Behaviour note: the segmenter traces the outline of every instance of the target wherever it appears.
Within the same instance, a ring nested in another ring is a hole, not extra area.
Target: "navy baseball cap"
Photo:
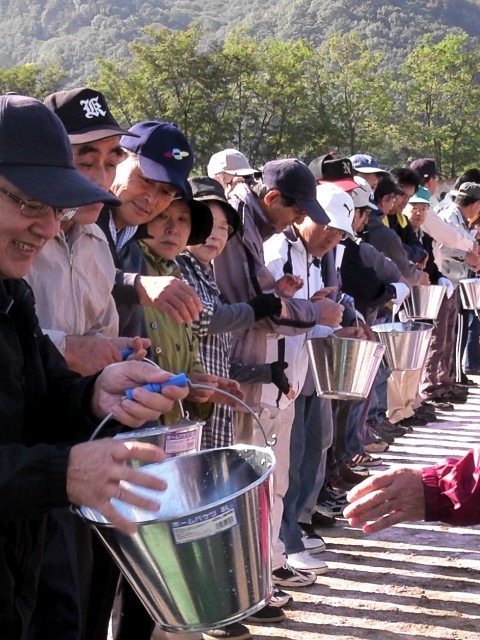
[[[110,111],[105,96],[99,91],[83,87],[67,91],[61,91],[50,94],[43,100],[47,107],[58,115],[66,129],[72,144],[81,144],[100,140],[117,135],[136,135],[120,127]]]
[[[71,144],[66,131],[60,119],[41,101],[31,97],[12,93],[0,96],[0,174],[20,189],[31,198],[50,206],[60,208],[71,208],[96,203],[118,205],[122,202],[84,176],[74,167]]]
[[[317,199],[316,184],[315,177],[305,163],[295,158],[290,158],[286,159],[274,160],[266,163],[262,173],[264,185],[270,189],[277,189],[282,195],[293,199],[302,210],[317,224],[327,224],[331,221]]]
[[[356,154],[349,157],[352,163],[353,167],[357,172],[364,173],[387,173],[389,172],[381,168],[377,160],[372,156],[368,154]]]
[[[434,159],[430,158],[420,158],[411,162],[410,168],[418,172],[418,173],[422,178],[427,180],[431,178],[438,177],[439,173]]]
[[[149,179],[174,185],[187,198],[186,181],[194,163],[194,156],[193,151],[186,137],[176,125],[172,123],[153,121],[145,121],[135,125],[128,130],[130,134],[134,134],[138,137],[122,136],[120,143],[123,148],[137,154],[141,171]]]

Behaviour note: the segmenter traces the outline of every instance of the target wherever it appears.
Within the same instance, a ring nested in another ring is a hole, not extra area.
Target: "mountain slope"
[[[29,4],[22,0],[0,0],[0,37],[3,45],[0,51],[0,66],[5,68],[33,62],[47,64],[57,60],[69,73],[68,85],[72,86],[96,75],[95,58],[99,56],[118,61],[129,55],[128,44],[134,40],[146,40],[143,28],[163,26],[183,30],[195,19],[207,28],[207,40],[222,40],[228,29],[242,25],[258,37],[275,36],[283,40],[304,38],[317,45],[334,32],[348,33],[353,30],[361,32],[370,47],[384,51],[386,64],[393,68],[405,57],[405,53],[418,43],[425,33],[432,32],[440,39],[447,33],[460,33],[464,31],[476,39],[480,36],[480,4],[463,0],[439,0],[424,2],[405,0],[386,2],[378,0],[331,0],[327,3],[323,0],[231,0],[223,3],[216,0],[165,0],[161,1],[147,0],[39,0]]]

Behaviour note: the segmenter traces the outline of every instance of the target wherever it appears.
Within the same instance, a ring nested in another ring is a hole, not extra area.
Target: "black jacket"
[[[88,408],[95,376],[84,378],[69,370],[63,357],[48,337],[42,334],[35,314],[33,292],[24,280],[0,280],[0,638],[22,638],[26,616],[21,607],[28,608],[28,595],[32,594],[40,566],[44,516],[51,507],[68,506],[66,490],[66,469],[71,444],[88,438],[97,425]]]
[[[366,317],[369,309],[382,307],[386,303],[396,296],[396,290],[394,286],[381,280],[374,269],[364,264],[361,258],[359,245],[351,239],[348,238],[343,241],[345,248],[341,265],[342,288],[344,292],[350,295],[354,298],[356,308]]]

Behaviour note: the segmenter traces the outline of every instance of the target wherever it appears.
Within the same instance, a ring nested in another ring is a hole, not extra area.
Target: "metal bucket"
[[[385,349],[383,345],[377,342],[359,339],[343,338],[334,336],[311,338],[307,340],[307,348],[318,397],[343,400],[356,400],[366,398],[369,393],[382,359]]]
[[[186,418],[174,425],[158,425],[130,431],[115,435],[113,439],[137,440],[158,445],[163,448],[168,458],[195,452],[200,450],[204,421],[192,421]],[[134,461],[133,466],[143,466],[139,461]]]
[[[113,499],[112,503],[124,516],[138,524],[138,532],[130,536],[122,534],[94,510],[82,506],[78,511],[94,528],[154,620],[163,630],[177,633],[203,631],[233,623],[259,610],[270,600],[272,593],[272,568],[271,564],[273,480],[274,456],[271,449],[240,445],[227,448],[212,449],[171,458],[161,463],[143,466],[142,470],[166,480],[169,488],[159,494],[150,490],[125,483],[126,488],[162,502],[159,511],[152,513]]]
[[[430,342],[433,326],[427,323],[415,322],[410,321],[405,323],[398,322],[373,325],[372,330],[376,332],[380,340],[386,346],[385,356],[385,360],[388,367],[393,370],[409,370],[420,369],[423,367]]]
[[[410,294],[403,303],[405,311],[408,317],[412,319],[425,319],[436,320],[446,291],[446,287],[442,285],[436,285],[422,286],[416,285],[411,288]]]
[[[463,308],[467,310],[480,310],[480,278],[469,278],[459,280],[459,288],[460,296]]]

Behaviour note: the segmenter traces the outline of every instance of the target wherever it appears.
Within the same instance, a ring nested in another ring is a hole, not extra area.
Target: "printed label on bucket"
[[[174,454],[183,453],[189,451],[196,451],[197,447],[197,443],[198,429],[196,428],[187,431],[169,432],[165,433],[165,438],[164,449],[167,454]]]
[[[236,511],[234,503],[232,502],[199,514],[173,521],[170,526],[173,538],[177,544],[203,539],[224,531],[238,524]]]

